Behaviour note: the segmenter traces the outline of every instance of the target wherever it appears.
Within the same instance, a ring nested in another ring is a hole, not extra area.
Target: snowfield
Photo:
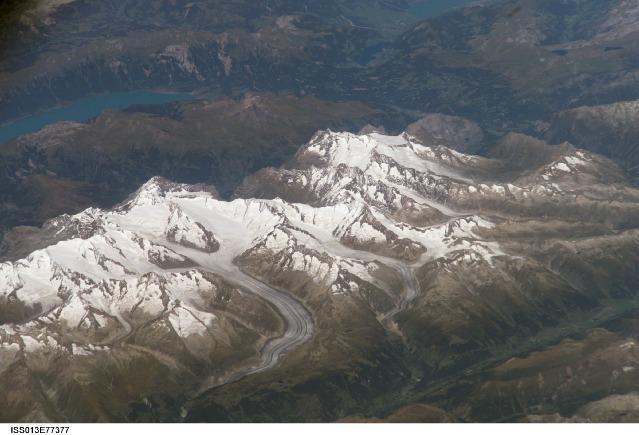
[[[319,200],[312,205],[275,199],[253,199],[219,200],[211,193],[158,178],[151,179],[126,202],[111,210],[89,209],[81,213],[51,221],[58,233],[71,235],[20,260],[0,265],[0,294],[34,308],[34,317],[20,324],[5,325],[0,332],[0,346],[8,351],[18,345],[23,352],[35,352],[45,348],[60,348],[52,325],[62,323],[71,328],[79,328],[88,321],[96,328],[119,326],[119,332],[108,339],[97,343],[75,343],[65,350],[78,355],[96,353],[126,339],[135,332],[128,319],[134,311],[152,319],[167,318],[177,335],[185,338],[215,333],[218,318],[201,309],[200,292],[215,285],[204,275],[210,272],[262,298],[275,307],[287,324],[284,335],[265,344],[260,363],[235,374],[235,378],[272,367],[280,356],[311,338],[314,327],[310,313],[291,295],[246,274],[237,262],[269,257],[278,271],[303,273],[334,297],[347,297],[365,284],[391,293],[390,285],[375,273],[382,266],[394,270],[404,288],[395,308],[381,317],[389,318],[407,307],[420,291],[413,270],[426,262],[445,258],[491,265],[495,257],[506,255],[496,243],[483,240],[476,230],[494,226],[488,219],[454,211],[434,195],[442,182],[476,193],[483,188],[461,173],[464,165],[473,164],[475,158],[441,148],[431,149],[407,135],[391,136],[322,132],[298,152],[297,159],[319,158],[322,164],[281,172],[288,184],[312,191]],[[422,210],[433,210],[443,216],[439,223],[422,226],[397,219],[397,212],[407,207]]]

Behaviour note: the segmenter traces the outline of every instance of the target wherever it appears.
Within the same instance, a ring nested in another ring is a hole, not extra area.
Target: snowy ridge
[[[461,170],[478,160],[440,147],[430,148],[405,135],[395,136],[320,133],[297,153],[301,168],[277,172],[289,185],[312,190],[317,200],[312,205],[275,199],[239,199],[224,202],[206,190],[154,178],[141,187],[127,202],[112,210],[89,209],[74,216],[64,216],[50,222],[64,239],[31,254],[23,260],[0,264],[0,295],[31,308],[33,315],[21,323],[1,327],[0,346],[10,346],[17,342],[25,352],[51,346],[71,352],[93,352],[122,340],[132,333],[131,318],[167,319],[177,335],[187,337],[215,332],[216,316],[201,309],[200,291],[216,291],[209,274],[254,286],[238,267],[280,276],[305,276],[332,297],[348,297],[363,288],[375,288],[403,307],[417,291],[413,278],[401,297],[388,279],[408,280],[410,269],[436,259],[493,265],[494,258],[505,254],[496,243],[483,240],[476,230],[491,228],[493,224],[483,217],[455,212],[437,198],[450,192],[452,186],[469,188],[475,185]],[[100,340],[66,342],[49,324],[64,325],[64,330],[93,330]],[[436,213],[435,223],[426,223],[405,216],[430,210]],[[386,308],[379,315],[395,312]]]
[[[249,179],[241,189],[245,197],[261,190],[260,185],[278,185],[268,196],[274,196],[281,192],[288,198],[300,198],[315,205],[331,205],[363,202],[370,206],[391,214],[396,218],[412,224],[411,215],[419,216],[418,222],[422,227],[424,215],[430,213],[434,221],[438,213],[441,222],[447,217],[459,216],[464,203],[489,197],[527,201],[536,197],[543,199],[559,197],[581,189],[584,181],[598,183],[602,175],[610,172],[610,168],[587,152],[574,150],[530,174],[505,181],[494,181],[494,171],[500,162],[480,157],[465,155],[442,146],[428,147],[406,133],[396,136],[385,136],[374,133],[362,135],[324,131],[318,133],[309,143],[297,152],[293,169],[269,169],[257,174],[254,180]]]

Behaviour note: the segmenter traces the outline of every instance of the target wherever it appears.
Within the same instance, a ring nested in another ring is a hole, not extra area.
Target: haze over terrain
[[[382,0],[34,0],[0,5],[0,408],[0,421],[233,422],[345,421],[430,422],[626,422],[639,420],[639,187],[639,5],[633,0],[496,0],[492,1]]]

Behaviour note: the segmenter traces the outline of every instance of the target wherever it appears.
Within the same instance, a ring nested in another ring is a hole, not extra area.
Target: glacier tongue
[[[385,266],[404,281],[409,298],[416,296],[415,279],[404,279],[412,268],[435,258],[459,258],[491,265],[494,256],[505,255],[496,243],[482,240],[476,230],[493,226],[487,219],[454,211],[437,197],[456,188],[474,189],[472,180],[462,174],[465,167],[479,159],[442,148],[429,148],[407,135],[391,136],[322,132],[297,153],[298,168],[277,172],[290,185],[313,192],[316,199],[308,204],[278,199],[237,199],[225,202],[206,190],[154,178],[141,187],[128,201],[112,210],[92,209],[54,222],[64,240],[34,252],[22,260],[0,264],[0,294],[32,308],[33,314],[20,323],[5,325],[0,333],[2,347],[19,341],[26,352],[57,344],[60,340],[51,324],[62,323],[73,330],[89,323],[97,329],[118,327],[118,332],[93,343],[73,343],[69,352],[93,352],[126,338],[133,330],[128,318],[135,312],[150,318],[166,318],[179,336],[202,335],[216,328],[216,315],[201,310],[198,292],[205,286],[213,286],[205,273],[214,273],[252,289],[260,285],[246,277],[238,266],[268,258],[281,273],[302,273],[335,297],[345,297],[366,285],[392,292],[391,286],[376,271]],[[425,224],[399,217],[408,208],[417,214],[430,209],[436,216],[433,223]],[[282,301],[282,310],[303,310],[292,301]],[[306,314],[298,314],[297,322],[304,322]]]

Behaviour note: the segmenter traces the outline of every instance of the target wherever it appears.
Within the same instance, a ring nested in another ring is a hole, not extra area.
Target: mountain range
[[[87,97],[141,91],[189,94],[188,100],[108,110],[88,120],[56,122],[0,144],[0,422],[633,422],[639,420],[638,282],[639,244],[639,95],[637,91],[639,8],[633,0],[506,0],[458,2],[445,13],[423,0],[168,0],[105,2],[94,0],[33,0],[0,4],[0,128]]]
[[[538,409],[532,403],[494,409],[489,387],[476,386],[481,395],[459,395],[453,390],[470,388],[477,379],[516,363],[510,357],[542,348],[567,335],[575,325],[595,327],[632,310],[637,277],[639,193],[611,161],[567,145],[552,147],[529,137],[512,135],[504,140],[492,158],[464,155],[440,145],[430,146],[405,133],[397,136],[327,132],[318,132],[284,167],[264,169],[245,179],[231,201],[221,199],[215,189],[202,185],[185,185],[154,177],[113,210],[90,209],[50,220],[41,228],[15,230],[0,273],[5,322],[2,327],[3,384],[12,399],[2,404],[9,419],[71,421],[160,419],[166,421],[333,420],[428,400],[446,418],[476,420],[520,417],[539,418],[558,410],[550,402]],[[612,382],[619,386],[634,375],[634,353],[629,353]],[[599,408],[590,401],[614,399],[603,393],[573,405]],[[523,147],[540,159],[518,160]],[[603,340],[613,346],[618,336]]]

